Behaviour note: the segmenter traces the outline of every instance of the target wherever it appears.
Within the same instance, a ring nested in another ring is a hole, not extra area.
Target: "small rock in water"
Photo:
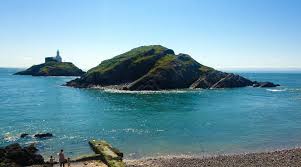
[[[22,138],[24,138],[28,136],[30,134],[24,133],[23,133],[19,136]]]
[[[275,84],[271,82],[255,82],[257,81],[253,82],[253,87],[274,87],[281,86],[279,84]]]
[[[35,134],[34,137],[39,138],[53,137],[53,134],[49,133],[42,133],[40,134]]]

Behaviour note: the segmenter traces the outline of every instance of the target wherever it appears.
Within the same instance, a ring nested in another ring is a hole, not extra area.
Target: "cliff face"
[[[96,67],[90,70],[80,78],[70,81],[65,85],[80,88],[86,88],[98,86],[115,86],[115,88],[127,90],[159,90],[170,89],[193,88],[202,88],[206,89],[211,88],[229,88],[250,86],[254,84],[254,82],[235,74],[222,72],[206,66],[202,65],[186,54],[180,54],[176,55],[173,50],[164,47],[159,45],[153,45],[149,46],[144,46],[133,49],[125,53],[108,60],[103,61]]]
[[[80,76],[84,74],[84,72],[80,69],[71,63],[67,62],[56,62],[52,61],[54,62],[49,62],[33,66],[24,71],[18,72],[14,75],[23,75],[42,76]]]

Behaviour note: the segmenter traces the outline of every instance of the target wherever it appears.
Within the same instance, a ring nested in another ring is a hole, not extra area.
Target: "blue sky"
[[[34,0],[2,0],[0,4],[0,67],[26,67],[43,62],[44,57],[54,55],[59,48],[64,61],[71,61],[80,68],[88,69],[97,65],[102,61],[141,45],[160,44],[172,49],[177,53],[187,53],[201,63],[218,69],[229,68],[301,68],[301,1],[296,0],[169,0]]]

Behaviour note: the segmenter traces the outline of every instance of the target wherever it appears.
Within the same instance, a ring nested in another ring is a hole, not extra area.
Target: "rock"
[[[158,61],[153,69],[145,75],[132,83],[128,87],[129,90],[156,90],[173,89],[188,88],[193,82],[199,78],[201,66],[188,55],[184,54],[179,54],[178,56],[168,55],[165,56]]]
[[[226,73],[218,71],[214,71],[207,73],[208,74],[202,76],[191,85],[190,88],[201,88],[205,89],[212,88],[232,88],[241,87],[250,86],[254,83],[253,82],[241,76],[230,73]]]
[[[190,89],[199,88],[207,89],[214,88],[230,88],[250,86],[254,85],[251,80],[235,74],[222,72],[201,64],[196,61],[190,56],[186,54],[180,54],[176,55],[173,50],[167,48],[159,45],[151,45],[149,46],[142,46],[134,49],[105,61],[101,62],[98,66],[91,69],[79,78],[68,82],[65,84],[68,86],[80,88],[103,87],[112,87],[118,89],[134,91],[149,90],[164,90],[177,89],[192,88]]]
[[[53,137],[53,134],[49,133],[42,133],[38,134],[35,134],[34,137],[37,138],[46,138]]]
[[[87,161],[96,160],[102,160],[102,156],[98,154],[95,154],[91,155],[83,155],[79,157],[78,157],[72,161],[77,162]]]
[[[253,87],[274,87],[281,86],[279,84],[275,84],[270,82],[260,82],[254,81],[253,83]]]
[[[24,138],[28,136],[30,134],[24,133],[23,132],[20,136],[20,138]]]
[[[0,148],[0,162],[2,162],[5,156],[6,151],[4,150],[6,149]]]
[[[121,153],[118,149],[114,148],[108,143],[105,141],[101,140],[99,141],[93,140],[88,142],[94,152],[97,154],[101,155],[102,158],[101,158],[104,163],[109,167],[125,167],[125,163],[122,161],[123,157],[123,153]]]
[[[43,164],[44,162],[44,160],[42,156],[38,154],[36,154],[37,150],[33,144],[23,148],[17,143],[16,144],[12,144],[0,149],[1,160],[0,162],[6,164],[6,166],[28,166],[36,164]]]
[[[52,62],[47,62],[42,64],[36,65],[33,66],[24,71],[21,71],[14,74],[16,75],[23,75],[42,76],[80,76],[84,74],[84,72],[80,69],[71,63],[69,62],[60,62],[50,61]]]
[[[238,75],[232,74],[227,74],[227,76],[223,78],[213,85],[212,84],[211,88],[233,88],[240,87],[251,86],[253,82],[245,78]]]
[[[31,143],[33,144],[28,145],[30,146],[24,147],[24,150],[32,154],[36,153],[38,150],[35,146],[35,144]]]

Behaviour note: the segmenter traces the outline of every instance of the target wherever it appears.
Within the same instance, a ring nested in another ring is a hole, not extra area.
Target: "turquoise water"
[[[273,73],[241,73],[241,75],[257,80],[270,81],[281,84],[281,87],[268,89],[262,88],[246,88],[211,90],[185,90],[158,92],[136,92],[130,93],[108,90],[94,90],[69,88],[61,85],[73,78],[69,77],[44,77],[16,76],[12,75],[17,69],[1,69],[0,70],[0,147],[17,141],[23,144],[36,142],[43,155],[48,156],[57,152],[63,148],[68,156],[75,157],[82,154],[92,153],[87,143],[91,139],[105,139],[122,150],[128,158],[139,158],[145,156],[151,156],[171,154],[202,154],[230,153],[263,151],[284,148],[289,148],[301,145],[301,74]],[[42,132],[52,132],[55,137],[49,139],[37,140],[32,138],[20,139],[19,134],[24,133],[34,134]]]

